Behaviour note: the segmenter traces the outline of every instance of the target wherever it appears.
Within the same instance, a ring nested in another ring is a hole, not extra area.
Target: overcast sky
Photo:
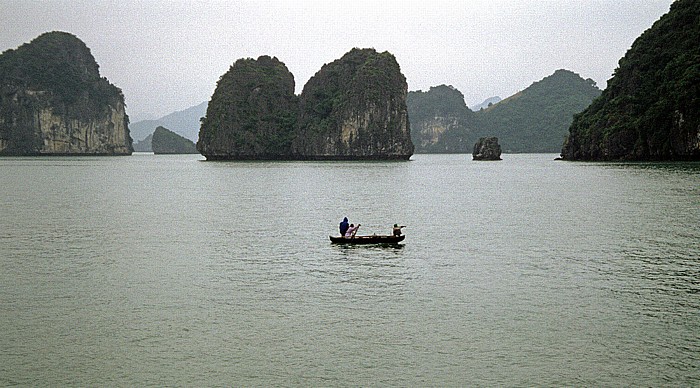
[[[123,90],[132,122],[159,117],[209,100],[218,80],[237,59],[267,55],[278,57],[295,76],[297,94],[322,65],[337,59],[354,47],[388,51],[395,55],[408,82],[409,90],[425,90],[440,84],[452,85],[462,92],[468,105],[474,105],[491,96],[507,97],[562,68],[592,79],[603,89],[620,59],[638,36],[669,10],[672,0],[557,0],[369,1],[355,0],[287,1],[103,0],[0,0],[0,51],[18,47],[45,32],[58,30],[72,33],[86,43],[100,66],[101,75]]]

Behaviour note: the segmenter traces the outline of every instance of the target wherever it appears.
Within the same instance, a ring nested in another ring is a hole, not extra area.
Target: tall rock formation
[[[257,60],[249,58],[236,61],[220,79],[208,105],[206,115],[202,120],[197,146],[197,150],[209,160],[289,159],[296,121],[297,107],[297,98],[294,93],[295,86],[294,78],[285,65],[276,58],[261,55]]]
[[[700,160],[700,2],[696,0],[677,0],[670,6],[670,11],[656,22],[636,40],[623,58],[603,93],[583,112],[575,117],[561,153],[564,160]]]
[[[208,106],[206,116],[202,121],[197,148],[208,160],[294,159],[309,160],[408,160],[413,152],[406,106],[407,84],[393,55],[387,52],[379,53],[372,49],[354,49],[340,59],[325,65],[305,86],[300,97],[294,96],[294,78],[282,62],[268,56],[262,56],[256,60],[250,59],[239,59],[220,80]]]
[[[441,85],[435,87],[431,87],[428,92],[414,91],[408,93],[407,104],[411,128],[411,135],[416,153],[467,153],[471,151],[471,144],[468,140],[470,135],[474,130],[474,113],[466,106],[463,94],[452,86]]]
[[[394,56],[387,52],[379,53],[372,49],[359,49],[355,48],[339,59],[322,67],[305,85],[300,98],[300,109],[297,135],[293,143],[293,152],[299,157],[305,159],[358,160],[385,159],[408,160],[415,149],[411,139],[406,103],[407,83]]]
[[[100,76],[99,67],[87,46],[74,35],[63,32],[50,32],[42,35],[14,50],[8,50],[0,55],[0,155],[127,155],[132,153],[132,140],[129,134],[128,123],[122,91]]]

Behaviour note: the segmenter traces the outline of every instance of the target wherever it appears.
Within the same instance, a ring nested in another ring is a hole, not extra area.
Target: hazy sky
[[[584,78],[592,78],[602,89],[632,42],[668,10],[672,0],[585,0],[369,1],[355,0],[287,1],[103,0],[0,0],[0,51],[18,47],[45,32],[58,30],[72,33],[86,43],[100,66],[101,75],[123,90],[132,122],[162,116],[209,100],[218,80],[238,58],[268,55],[279,58],[295,76],[297,94],[322,65],[337,59],[354,47],[388,51],[395,55],[408,82],[409,90],[425,90],[440,84],[452,85],[462,92],[469,106],[492,96],[507,97],[562,68],[576,72]]]

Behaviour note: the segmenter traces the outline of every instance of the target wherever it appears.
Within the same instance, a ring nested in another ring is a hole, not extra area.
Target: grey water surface
[[[136,154],[130,157],[68,157],[0,158],[0,386],[548,386],[700,386],[700,163],[577,163],[552,161],[556,155],[504,155],[501,162],[474,162],[469,155],[416,155],[408,162],[204,162],[200,156]],[[407,226],[402,246],[333,246],[328,239],[344,216],[361,225],[359,234],[388,233],[395,222]]]

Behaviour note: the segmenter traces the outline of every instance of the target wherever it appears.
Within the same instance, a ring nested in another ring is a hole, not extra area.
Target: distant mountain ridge
[[[153,152],[152,143],[153,134],[154,133],[150,134],[144,139],[133,143],[133,148],[135,152]]]
[[[469,107],[472,111],[478,111],[482,109],[486,109],[492,105],[499,103],[503,99],[499,96],[494,96],[489,98],[488,98],[481,103],[473,105]]]
[[[494,136],[498,138],[504,152],[558,153],[568,134],[568,129],[572,122],[574,115],[584,110],[601,92],[592,79],[584,79],[572,71],[561,69],[541,80],[534,83],[527,88],[486,109],[476,112],[476,137]]]
[[[200,126],[200,118],[205,117],[208,102],[206,101],[181,111],[177,111],[155,120],[145,120],[129,124],[129,126],[132,138],[136,141],[143,140],[154,132],[157,127],[162,126],[194,142],[197,142]]]
[[[432,87],[427,91],[412,91],[407,94],[407,105],[411,128],[411,137],[417,153],[467,153],[471,151],[474,145],[471,141],[470,132],[474,132],[475,114],[466,106],[463,94],[452,86],[446,85]]]
[[[418,153],[469,153],[478,139],[482,137],[497,137],[504,152],[548,152],[555,153],[560,151],[565,139],[574,115],[584,110],[601,92],[592,79],[584,79],[577,74],[567,70],[560,69],[518,93],[486,108],[473,112],[464,103],[462,93],[450,86],[431,87],[427,92],[418,91],[409,93],[408,106],[411,125],[411,134]]]

